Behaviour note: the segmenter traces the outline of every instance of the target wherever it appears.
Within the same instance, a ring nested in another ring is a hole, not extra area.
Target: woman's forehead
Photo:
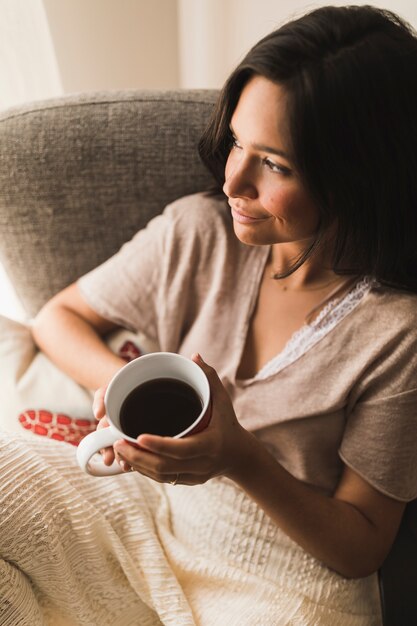
[[[249,80],[243,88],[236,107],[231,118],[231,127],[234,134],[240,139],[251,144],[258,149],[268,148],[268,152],[275,153],[286,158],[290,158],[289,123],[287,108],[287,93],[284,87],[262,76],[256,75]]]

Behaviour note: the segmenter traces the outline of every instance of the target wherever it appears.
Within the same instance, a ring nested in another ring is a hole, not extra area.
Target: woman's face
[[[309,197],[292,165],[286,109],[286,93],[282,87],[261,76],[254,76],[244,87],[231,120],[231,130],[233,137],[233,144],[226,165],[224,191],[231,207],[235,233],[242,242],[251,245],[259,245],[296,242],[311,238],[317,230],[319,219],[318,211]]]

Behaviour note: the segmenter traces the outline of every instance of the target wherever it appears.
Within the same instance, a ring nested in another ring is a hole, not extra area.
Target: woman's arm
[[[243,488],[276,523],[288,535],[309,553],[345,577],[354,578],[366,576],[377,570],[386,556],[397,532],[405,504],[381,494],[352,470],[346,466],[334,496],[329,497],[313,489],[287,472],[254,436],[243,428],[237,421],[231,401],[215,371],[197,357],[193,357],[206,373],[209,379],[213,398],[213,414],[209,427],[201,433],[182,439],[144,435],[137,438],[142,450],[138,450],[124,441],[115,442],[114,448],[118,459],[151,478],[163,482],[170,482],[179,475],[178,483],[199,484],[215,476],[223,475],[233,480]]]
[[[244,445],[246,449],[245,462],[237,464],[230,477],[238,483],[280,527],[283,531],[312,555],[342,575],[348,578],[357,578],[369,575],[379,568],[386,556],[398,530],[405,504],[380,493],[354,471],[345,466],[333,498],[315,491],[289,474],[264,448],[254,436],[251,441],[247,437]]]
[[[99,315],[87,304],[81,295],[78,286],[74,283],[53,297],[41,310],[33,322],[32,332],[35,342],[58,366],[75,380],[87,388],[94,389],[106,385],[115,372],[125,364],[124,360],[114,354],[102,340],[102,336],[117,327],[114,323],[110,322]]]

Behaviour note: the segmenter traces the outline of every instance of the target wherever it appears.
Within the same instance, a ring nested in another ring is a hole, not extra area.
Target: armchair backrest
[[[108,257],[171,201],[184,195],[208,189],[214,182],[199,160],[197,152],[198,139],[208,120],[218,92],[210,90],[141,91],[136,90],[77,95],[35,103],[10,109],[0,115],[0,257],[28,314],[33,316],[46,300],[59,290]]]

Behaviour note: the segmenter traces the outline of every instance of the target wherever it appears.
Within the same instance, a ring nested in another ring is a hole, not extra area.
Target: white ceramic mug
[[[169,378],[185,382],[195,390],[201,399],[202,408],[200,413],[189,427],[173,436],[175,438],[185,437],[203,430],[208,424],[211,418],[210,389],[207,377],[199,366],[191,360],[178,354],[167,352],[157,352],[142,356],[130,362],[117,372],[108,385],[105,395],[104,400],[109,427],[101,429],[91,433],[81,440],[77,449],[77,460],[81,468],[88,473],[95,476],[106,476],[122,473],[120,466],[115,462],[110,466],[105,466],[100,455],[95,456],[101,449],[111,446],[119,439],[124,439],[137,446],[136,440],[122,431],[120,420],[120,410],[125,399],[132,390],[144,383],[159,378]]]

